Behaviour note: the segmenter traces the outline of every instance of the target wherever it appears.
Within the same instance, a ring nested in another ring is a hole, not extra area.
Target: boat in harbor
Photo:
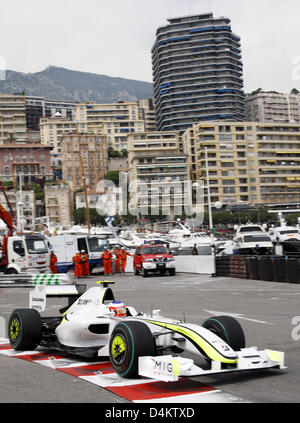
[[[250,255],[254,254],[261,255],[269,255],[274,253],[274,247],[270,237],[266,229],[266,225],[253,224],[249,223],[244,225],[235,226],[234,228],[236,232],[233,238],[235,245],[235,253],[243,255]]]
[[[270,228],[268,232],[270,236],[273,243],[282,242],[292,241],[296,241],[300,242],[300,234],[298,229],[294,227],[285,225],[281,226],[275,227]]]
[[[178,227],[171,230],[165,235],[165,239],[171,242],[175,242],[180,245],[178,248],[180,254],[183,250],[191,252],[192,248],[196,245],[198,255],[210,255],[215,240],[209,236],[206,232],[193,232],[188,228],[182,224],[183,223],[178,222]]]

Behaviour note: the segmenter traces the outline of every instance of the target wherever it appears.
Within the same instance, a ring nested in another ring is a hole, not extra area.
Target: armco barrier
[[[244,279],[270,281],[290,283],[300,283],[300,258],[294,258],[282,256],[245,256],[233,255],[231,256],[226,256],[216,257],[216,276],[224,276]]]

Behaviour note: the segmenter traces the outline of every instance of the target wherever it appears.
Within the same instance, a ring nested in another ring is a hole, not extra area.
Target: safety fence
[[[282,256],[243,256],[234,255],[230,256],[216,257],[216,276],[224,276],[245,279],[259,280],[292,283],[300,283],[300,258],[294,258]]]

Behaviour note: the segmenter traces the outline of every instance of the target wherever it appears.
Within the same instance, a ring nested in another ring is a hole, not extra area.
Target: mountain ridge
[[[43,70],[33,73],[25,73],[12,70],[6,70],[6,79],[0,81],[0,93],[14,94],[24,92],[28,96],[38,96],[43,97],[48,100],[56,100],[70,102],[82,102],[95,101],[99,103],[107,103],[121,101],[135,101],[142,98],[152,98],[152,84],[148,82],[105,75],[68,69],[63,67],[58,67],[50,65]]]

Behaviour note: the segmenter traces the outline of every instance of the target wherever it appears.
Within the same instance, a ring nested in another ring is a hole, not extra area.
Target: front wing
[[[211,369],[204,369],[194,364],[194,360],[181,357],[175,357],[170,355],[166,356],[152,356],[139,357],[139,375],[142,376],[165,381],[177,381],[181,377],[195,377],[205,375],[209,375],[221,373],[240,371],[245,371],[265,369],[275,368],[280,369],[285,369],[284,360],[284,353],[282,352],[271,350],[264,350],[258,351],[257,347],[249,347],[237,352],[238,360],[235,366],[222,368],[222,363],[218,361],[211,361]]]

